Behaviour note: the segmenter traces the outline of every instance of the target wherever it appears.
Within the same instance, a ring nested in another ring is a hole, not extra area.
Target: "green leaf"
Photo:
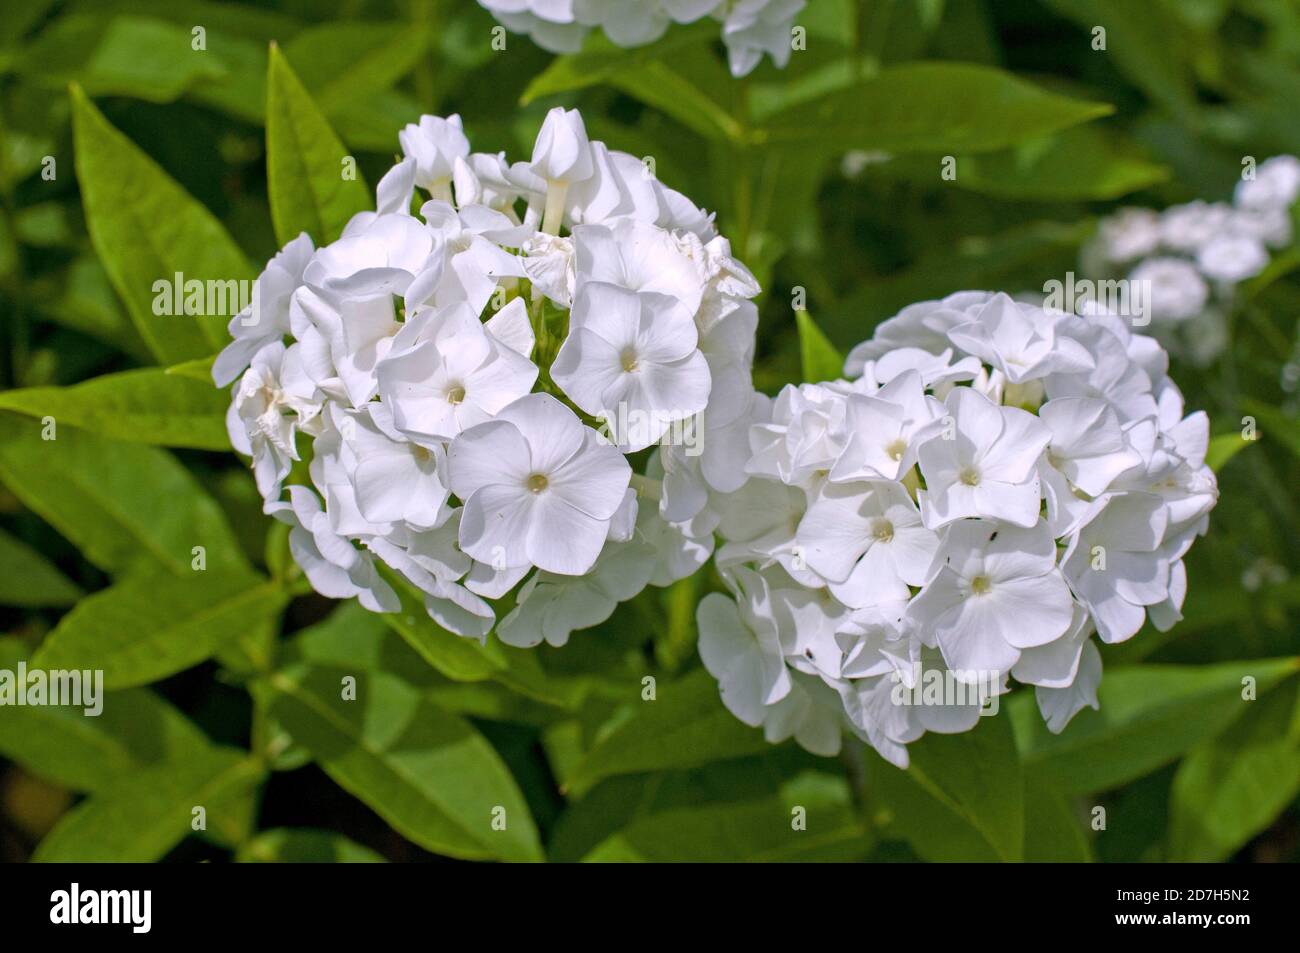
[[[925,859],[937,861],[968,860],[1022,861],[1025,839],[1024,781],[1008,716],[983,718],[973,731],[952,735],[930,733],[907,747],[911,763],[905,772],[877,758],[878,770],[872,778],[873,789],[892,814],[892,823]]]
[[[690,28],[673,30],[657,43],[632,51],[621,49],[602,37],[593,39],[588,49],[576,54],[558,57],[526,89],[520,103],[526,105],[539,98],[606,83],[649,105],[710,140],[740,144],[745,140],[745,130],[725,101],[719,99],[717,93],[727,97],[734,87],[730,77],[705,45],[717,35],[703,23]]]
[[[1259,425],[1256,438],[1275,443],[1279,443],[1296,456],[1300,458],[1300,420],[1286,414],[1279,409],[1257,400],[1246,398],[1243,404],[1248,413],[1256,418]]]
[[[1044,91],[1002,70],[970,64],[927,61],[891,67],[852,88],[782,111],[752,135],[755,143],[832,143],[843,152],[852,149],[956,154],[994,151],[1112,113],[1114,108],[1107,104],[1073,99]]]
[[[212,385],[212,368],[215,362],[216,354],[203,358],[199,358],[173,365],[165,368],[164,373],[170,375],[201,382],[210,386]]]
[[[75,81],[91,96],[122,95],[159,103],[172,102],[199,81],[221,81],[228,72],[217,51],[193,50],[191,29],[149,17],[121,14],[76,13],[58,18],[25,49],[16,66],[19,73],[49,87],[61,88]]]
[[[1174,777],[1170,801],[1168,859],[1174,861],[1223,861],[1267,826],[1300,794],[1300,720],[1294,681],[1251,704],[1247,712],[1221,735],[1195,747],[1180,765]]]
[[[41,777],[74,791],[99,791],[120,776],[160,762],[179,759],[185,752],[208,745],[208,740],[198,728],[171,705],[145,689],[105,693],[100,715],[87,717],[84,707],[53,706],[9,706],[0,720],[0,754]],[[0,637],[0,667],[16,673],[19,662],[28,660],[27,647],[16,639]]]
[[[1113,59],[1116,69],[1187,125],[1196,124],[1196,94],[1191,59],[1199,54],[1211,55],[1211,51],[1198,51],[1194,33],[1184,27],[1165,0],[1152,0],[1137,6],[1126,0],[1043,0],[1055,13],[1071,20],[1090,33],[1100,24],[1105,28],[1106,51],[1100,54]],[[1190,5],[1176,2],[1175,7]]]
[[[570,708],[577,703],[577,697],[545,676],[530,650],[508,647],[491,637],[484,643],[452,633],[442,628],[428,615],[419,596],[407,582],[391,571],[381,567],[380,571],[399,596],[401,607],[398,612],[382,614],[381,619],[395,631],[429,664],[449,679],[462,682],[476,682],[493,679],[540,702]]]
[[[1234,432],[1211,437],[1206,455],[1206,462],[1215,473],[1220,472],[1225,465],[1241,451],[1257,441],[1244,439],[1240,434]]]
[[[529,83],[520,100],[521,105],[529,105],[537,99],[616,81],[620,74],[629,73],[664,59],[667,54],[676,54],[685,49],[702,45],[716,38],[716,28],[703,25],[672,29],[657,43],[629,50],[619,47],[602,36],[594,37],[582,52],[554,57],[546,68]]]
[[[220,508],[177,460],[165,451],[145,446],[111,441],[69,426],[58,426],[56,439],[42,440],[42,425],[0,412],[0,479],[23,503],[76,545],[90,562],[113,574],[138,566],[161,567],[178,574],[191,574],[192,547],[205,546],[208,570],[244,567],[247,563]]]
[[[225,344],[227,318],[239,311],[238,282],[253,278],[248,262],[218,220],[105,119],[79,87],[72,88],[74,138],[77,170],[88,229],[95,248],[142,338],[161,362],[169,364],[211,354]],[[205,281],[205,298],[200,317],[187,313],[183,302],[171,301],[170,307],[154,306],[179,274],[183,282]]]
[[[1169,169],[1145,159],[1132,148],[1124,148],[1112,137],[1091,126],[1078,126],[1049,137],[1025,141],[1011,150],[957,158],[954,185],[997,197],[1050,201],[1070,201],[1114,199],[1165,181],[1169,176]],[[934,166],[928,170],[933,177]]]
[[[800,310],[795,313],[800,346],[801,368],[804,382],[812,383],[838,380],[843,377],[845,360],[838,350],[818,327],[806,311]]]
[[[344,178],[344,163],[349,154],[278,48],[272,45],[269,61],[267,112],[267,166],[271,212],[278,241],[283,245],[305,231],[319,246],[337,239],[352,215],[367,208],[371,201],[368,188],[358,176]]]
[[[636,701],[632,714],[597,742],[565,781],[568,789],[579,793],[603,778],[638,772],[697,767],[721,759],[736,758],[762,751],[768,746],[761,732],[745,725],[723,707],[718,694],[717,682],[704,670],[698,669],[678,680],[658,684],[654,701]]]
[[[274,694],[267,712],[307,749],[334,781],[372,808],[402,835],[430,851],[467,859],[540,860],[542,852],[528,807],[514,780],[494,749],[469,723],[438,708],[417,689],[386,673],[297,665],[272,675],[268,683]],[[343,686],[347,678],[355,679],[355,700],[344,699]],[[495,830],[492,819],[504,809],[505,829]]]
[[[40,554],[21,541],[0,530],[0,605],[26,607],[65,606],[77,601],[82,591]]]
[[[1051,734],[1044,725],[1031,692],[1018,695],[1008,704],[1023,764],[1056,785],[1064,793],[1089,794],[1118,787],[1172,761],[1203,740],[1215,736],[1253,704],[1242,699],[1244,677],[1255,678],[1257,691],[1263,692],[1300,668],[1300,661],[1294,658],[1231,662],[1205,666],[1135,665],[1107,672],[1098,693],[1100,711],[1084,709],[1059,736]]]
[[[399,612],[382,614],[383,621],[402,637],[425,661],[447,677],[459,681],[480,681],[492,678],[505,669],[506,664],[501,654],[499,644],[490,642],[485,645],[476,640],[458,636],[444,629],[430,618],[421,601],[409,585],[396,574],[380,569],[402,601]]]
[[[192,572],[187,576],[177,576],[161,570],[131,576],[81,601],[47,637],[33,658],[33,666],[49,669],[103,669],[105,686],[113,690],[147,684],[196,665],[282,609],[288,596],[279,586],[249,574],[224,574],[214,571]]]
[[[429,34],[425,24],[406,22],[372,22],[353,20],[318,24],[299,32],[285,47],[284,54],[296,67],[304,86],[313,91],[316,100],[326,112],[333,113],[340,105],[365,100],[391,87],[410,72],[428,50]],[[389,129],[390,142],[396,143],[396,129]]]
[[[188,751],[182,760],[166,762],[122,776],[65,815],[38,846],[32,859],[41,862],[152,862],[160,859],[191,832],[194,807],[204,807],[211,823],[216,807],[259,785],[265,769],[245,752],[233,748],[204,747]]]
[[[1069,800],[1041,778],[1029,775],[1026,780],[1025,811],[1025,861],[1030,863],[1051,862],[1090,862],[1094,859],[1088,836]]]
[[[225,423],[229,397],[212,386],[211,381],[201,382],[152,367],[111,374],[68,387],[44,387],[0,392],[0,407],[37,418],[52,417],[60,424],[67,423],[109,438],[156,445],[216,450],[230,449]]]
[[[384,863],[385,859],[377,853],[338,834],[323,830],[279,828],[262,832],[238,850],[235,859],[243,863]]]
[[[842,777],[808,773],[788,781],[776,796],[759,800],[704,804],[663,810],[638,818],[594,848],[583,860],[591,862],[773,862],[861,860],[870,851],[872,840],[852,804],[847,784]]]
[[[609,79],[610,84],[660,110],[706,138],[715,141],[739,143],[745,139],[745,129],[726,108],[666,62],[655,60],[637,69],[620,71]]]
[[[152,356],[133,323],[122,308],[102,265],[87,248],[86,253],[73,260],[66,270],[59,271],[34,285],[36,305],[42,317],[100,340],[124,352],[140,363],[149,363]]]

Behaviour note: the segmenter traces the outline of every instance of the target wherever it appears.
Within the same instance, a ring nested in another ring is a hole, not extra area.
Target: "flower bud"
[[[455,158],[465,158],[469,153],[469,143],[464,133],[459,115],[454,114],[446,118],[428,115],[422,116],[418,125],[408,124],[399,134],[399,141],[405,155],[416,160],[415,183],[423,188],[430,189],[445,185],[453,176]]]
[[[556,107],[549,112],[538,135],[532,155],[531,169],[539,176],[549,181],[567,184],[588,179],[593,172],[590,144],[582,118],[578,111]]]

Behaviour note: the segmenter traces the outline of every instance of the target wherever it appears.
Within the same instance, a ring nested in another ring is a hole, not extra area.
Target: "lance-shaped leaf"
[[[578,793],[603,778],[637,772],[697,767],[717,760],[741,757],[763,751],[768,745],[761,732],[742,723],[724,707],[719,697],[717,682],[701,668],[676,681],[658,685],[655,699],[642,701],[638,696],[632,714],[597,742],[566,780],[566,787]]]
[[[418,689],[389,674],[295,664],[271,676],[266,683],[272,693],[267,713],[304,747],[338,784],[372,808],[402,835],[431,851],[465,859],[541,860],[541,849],[528,806],[510,773],[490,744],[467,722],[438,708]]]
[[[930,733],[907,747],[911,764],[906,773],[880,759],[873,759],[872,785],[891,814],[894,827],[927,859],[937,861],[972,860],[1022,861],[1025,838],[1024,781],[1008,717],[982,718],[973,731],[952,735]]]
[[[229,73],[218,50],[195,50],[192,29],[150,17],[126,14],[76,13],[58,18],[25,48],[15,65],[18,72],[40,84],[57,88],[75,80],[91,95],[121,95],[162,103],[173,101],[199,81],[222,81]]]
[[[1210,440],[1206,455],[1206,462],[1216,473],[1220,472],[1225,465],[1239,453],[1247,447],[1258,442],[1257,440],[1249,440],[1243,437],[1238,433],[1233,432],[1214,436]]]
[[[75,791],[98,791],[120,776],[160,762],[177,759],[185,752],[209,744],[203,733],[179,711],[150,691],[135,689],[103,694],[100,714],[87,717],[85,708],[60,705],[7,706],[0,722],[0,754],[41,777]],[[17,673],[18,663],[29,659],[26,646],[14,638],[0,638],[0,668]]]
[[[377,94],[389,89],[410,72],[428,51],[430,24],[410,21],[372,22],[365,20],[350,20],[315,24],[295,34],[285,47],[285,57],[295,65],[296,73],[326,113],[334,115],[340,105],[351,103],[370,107]],[[388,143],[396,144],[396,131],[389,128]]]
[[[154,862],[162,857],[191,832],[196,808],[203,808],[210,824],[216,820],[224,807],[259,784],[266,771],[261,763],[232,748],[205,746],[188,751],[180,760],[170,761],[122,776],[64,816],[39,845],[32,859],[41,862]]]
[[[115,689],[144,685],[196,665],[277,613],[288,599],[282,587],[250,573],[192,572],[181,577],[159,570],[131,576],[81,601],[44,640],[32,661],[34,666],[49,669],[102,669],[106,687]]]
[[[845,359],[816,324],[806,311],[800,310],[795,313],[799,339],[802,375],[805,382],[816,382],[837,380],[843,376]]]
[[[384,863],[384,858],[372,850],[330,831],[310,829],[278,828],[262,832],[239,849],[235,859],[242,863]]]
[[[89,561],[113,574],[137,567],[161,567],[177,574],[190,574],[196,545],[203,547],[208,570],[245,567],[246,560],[221,509],[179,462],[165,451],[136,444],[118,443],[70,426],[48,426],[0,412],[0,479],[20,500],[79,548]]]
[[[1168,859],[1178,861],[1222,861],[1267,826],[1300,794],[1300,710],[1297,706],[1297,682],[1292,679],[1253,704],[1245,715],[1220,735],[1194,748],[1179,766],[1171,789]]]
[[[563,687],[546,677],[534,655],[527,650],[507,646],[491,637],[485,643],[456,635],[442,628],[428,614],[416,590],[393,571],[381,568],[381,572],[392,585],[402,603],[399,612],[382,614],[381,618],[396,632],[428,663],[449,679],[462,682],[475,682],[493,679],[540,702],[561,707],[575,705],[578,700],[572,687]]]
[[[1246,699],[1254,693],[1263,693],[1300,668],[1300,659],[1282,658],[1198,666],[1170,665],[1133,665],[1106,673],[1098,692],[1100,710],[1082,710],[1059,736],[1051,734],[1044,725],[1031,692],[1021,693],[1008,704],[1021,758],[1026,768],[1052,781],[1062,793],[1093,793],[1118,787],[1180,757],[1200,741],[1215,736],[1256,703]]]
[[[993,151],[1113,113],[1110,104],[1083,101],[1047,92],[1002,70],[973,64],[949,62],[923,62],[891,67],[855,86],[781,112],[750,135],[756,143],[832,143],[841,150],[858,149],[895,153],[914,152],[955,154]]]
[[[1025,862],[1090,862],[1094,859],[1091,844],[1080,816],[1069,800],[1044,780],[1036,776],[1027,776],[1025,780]]]
[[[67,387],[41,387],[0,392],[0,407],[37,418],[50,417],[105,437],[153,445],[216,450],[227,450],[230,445],[224,419],[230,398],[211,386],[211,380],[204,381],[154,368],[146,368],[107,375]]]
[[[355,170],[355,163],[278,48],[272,45],[268,66],[267,139],[268,183],[272,217],[278,239],[283,245],[304,231],[319,245],[336,240],[352,215],[367,208],[371,202],[368,189]]]
[[[225,324],[244,299],[240,282],[253,278],[248,262],[218,220],[102,116],[80,88],[72,87],[72,99],[76,164],[88,229],[98,255],[142,338],[161,362],[170,364],[214,353],[226,340]],[[191,298],[185,284],[192,282],[189,289],[202,288],[201,301]],[[177,275],[183,292],[176,301]]]
[[[64,606],[76,602],[82,591],[40,554],[21,541],[0,530],[0,605],[17,606]]]
[[[656,861],[739,862],[853,861],[865,859],[873,842],[850,797],[844,778],[808,772],[786,782],[777,793],[762,799],[706,803],[648,812],[596,846],[584,859],[590,862],[652,862]]]

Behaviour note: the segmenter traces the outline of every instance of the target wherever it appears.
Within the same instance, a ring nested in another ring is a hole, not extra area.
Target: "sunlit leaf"
[[[1291,657],[1200,666],[1180,665],[1134,665],[1106,672],[1098,693],[1101,710],[1084,709],[1059,736],[1047,731],[1030,692],[1022,693],[1008,704],[1025,768],[1041,774],[1065,793],[1090,793],[1112,789],[1174,760],[1203,740],[1214,736],[1251,708],[1252,702],[1244,700],[1245,679],[1253,679],[1254,690],[1262,693],[1300,668],[1300,661]]]
[[[495,751],[469,723],[438,708],[417,689],[390,675],[298,665],[275,674],[268,682],[275,695],[268,710],[296,741],[305,746],[331,778],[378,813],[401,834],[428,850],[469,859],[541,860],[541,850],[528,807],[515,782]],[[355,700],[344,696],[346,679],[355,679]]]
[[[190,750],[181,758],[124,775],[91,796],[62,819],[37,847],[33,859],[40,862],[149,862],[159,860],[192,831],[195,807],[204,807],[211,815],[213,807],[258,785],[264,773],[261,764],[233,748],[203,747]]]
[[[229,404],[229,396],[213,388],[210,376],[205,382],[151,368],[111,374],[65,388],[44,387],[0,392],[0,407],[40,419],[47,416],[105,437],[153,445],[218,450],[230,448],[224,417]]]
[[[288,599],[282,588],[250,574],[223,574],[215,571],[195,572],[178,577],[163,570],[132,575],[82,600],[47,637],[33,660],[34,665],[49,669],[102,669],[107,688],[124,688],[146,684],[198,664],[257,625],[277,613]]]
[[[89,233],[99,256],[142,338],[162,363],[173,363],[214,353],[226,341],[225,326],[229,316],[240,311],[240,282],[254,277],[247,261],[219,221],[103,117],[79,87],[72,89],[76,165]],[[203,282],[202,315],[188,314],[173,292],[179,274],[182,283]],[[171,305],[160,309],[158,301]]]
[[[371,205],[369,190],[355,169],[355,163],[277,47],[272,47],[269,62],[267,120],[267,155],[270,204],[278,240],[284,245],[304,231],[319,245],[336,240],[351,217]],[[346,167],[351,158],[352,170]]]

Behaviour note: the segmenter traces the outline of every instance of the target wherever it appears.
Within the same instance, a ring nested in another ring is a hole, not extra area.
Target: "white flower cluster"
[[[513,32],[529,35],[536,44],[554,53],[571,53],[579,51],[590,29],[599,28],[615,44],[628,49],[649,44],[663,36],[671,23],[686,24],[710,17],[722,22],[722,39],[727,48],[731,73],[738,77],[751,73],[766,52],[780,68],[788,63],[792,50],[791,33],[796,15],[806,6],[806,0],[478,0],[500,23]]]
[[[571,631],[598,624],[646,585],[667,585],[705,564],[713,537],[688,523],[708,492],[730,489],[704,439],[749,411],[758,286],[702,210],[655,179],[640,160],[589,140],[577,111],[550,111],[527,163],[470,151],[459,117],[425,117],[399,134],[405,157],[378,183],[376,211],[355,214],[338,240],[318,249],[302,234],[277,254],[256,282],[252,306],[229,323],[232,342],[217,359],[212,373],[219,387],[237,380],[227,422],[235,449],[250,456],[266,511],[289,525],[291,553],[317,591],[334,598],[356,597],[372,611],[397,611],[400,602],[381,565],[420,589],[430,617],[457,634],[483,639],[493,627],[511,645],[564,644]],[[514,590],[513,607],[498,626],[493,602]],[[627,456],[647,449],[646,473],[635,474]],[[417,188],[426,192],[417,216],[410,213]]]
[[[1236,285],[1260,273],[1270,261],[1270,249],[1279,249],[1292,243],[1291,207],[1300,193],[1300,159],[1286,154],[1267,159],[1237,185],[1232,203],[1195,201],[1160,211],[1128,207],[1101,222],[1095,239],[1084,251],[1086,270],[1097,275],[1120,275],[1149,289],[1148,316],[1152,323],[1151,332],[1169,347],[1199,363],[1207,363],[1219,355],[1227,343],[1226,313],[1231,307]]]
[[[1058,732],[1084,706],[1095,707],[1102,662],[1091,634],[1110,644],[1130,639],[1148,618],[1161,630],[1177,622],[1188,583],[1182,559],[1217,501],[1217,482],[1205,463],[1209,420],[1200,412],[1185,416],[1183,396],[1166,374],[1167,355],[1153,338],[1134,334],[1118,316],[1056,314],[998,293],[964,292],[907,307],[848,355],[845,380],[786,386],[776,398],[755,401],[744,487],[714,500],[722,542],[714,557],[732,595],[710,594],[699,608],[700,653],[730,711],[775,742],[792,737],[813,753],[835,754],[846,730],[905,767],[908,743],[928,731],[967,731],[1009,686],[1009,678],[1036,687],[1037,703],[1050,729]]]

